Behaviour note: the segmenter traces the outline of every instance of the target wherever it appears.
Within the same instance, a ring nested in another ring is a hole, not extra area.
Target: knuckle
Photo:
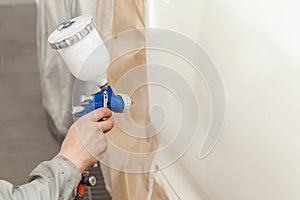
[[[108,146],[107,142],[107,138],[102,134],[100,135],[102,135],[101,140],[102,140],[102,144],[99,146],[101,146],[101,150],[104,151],[106,151]]]
[[[102,117],[104,115],[102,111],[98,109],[94,112],[94,117],[93,115],[94,119],[98,119]]]
[[[102,134],[103,132],[103,126],[101,121],[99,124],[98,122],[98,127],[97,131],[99,132],[99,130]]]
[[[111,111],[107,108],[103,107],[99,109],[98,109],[101,114],[105,116],[107,116],[111,114]]]
[[[106,145],[102,145],[100,150],[101,152],[105,152],[107,149],[107,145],[105,144]]]
[[[113,120],[109,119],[107,119],[107,120],[99,122],[98,124],[99,130],[104,132],[108,130],[113,129],[111,128],[115,125],[114,124]]]
[[[107,143],[107,140],[104,134],[105,133],[100,133],[102,134],[98,134],[100,135],[98,136],[101,141],[102,142]]]
[[[103,151],[106,151],[108,147],[108,145],[106,143],[103,147]]]
[[[114,125],[114,121],[111,119],[107,119],[106,121],[109,127],[115,126]]]

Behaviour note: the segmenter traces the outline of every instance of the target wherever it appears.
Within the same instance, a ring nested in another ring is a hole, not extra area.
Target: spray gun
[[[80,96],[81,105],[73,106],[72,113],[75,117],[80,117],[88,113],[97,108],[106,107],[110,109],[114,112],[120,113],[128,111],[131,106],[131,100],[129,96],[125,94],[121,94],[115,95],[112,89],[108,84],[107,75],[107,70],[110,63],[110,56],[107,49],[95,27],[92,16],[88,15],[84,15],[72,19],[68,19],[62,22],[54,32],[49,36],[48,41],[52,48],[58,50],[71,73],[80,80],[94,82],[99,87],[100,91],[94,94],[85,96],[85,95]],[[82,179],[80,185],[78,186],[76,199],[83,199],[85,185],[92,186],[96,185],[96,178],[90,175],[87,169],[82,175]]]
[[[68,19],[62,22],[59,26],[50,36],[48,40],[53,49],[57,49],[70,71],[75,77],[83,81],[95,82],[100,89],[98,93],[86,96],[81,96],[80,101],[83,105],[73,107],[73,114],[77,117],[84,115],[93,110],[102,107],[108,107],[114,112],[120,113],[125,112],[131,107],[131,101],[129,96],[125,94],[121,94],[115,95],[110,86],[108,86],[107,75],[107,70],[110,63],[110,57],[107,49],[96,29],[92,17],[88,15],[84,15],[72,19]]]

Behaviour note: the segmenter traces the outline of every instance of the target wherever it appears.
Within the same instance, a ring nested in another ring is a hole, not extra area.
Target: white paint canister
[[[92,16],[88,15],[83,15],[72,19],[68,19],[62,22],[60,26],[49,36],[48,41],[53,48],[58,50],[70,71],[75,77],[81,80],[86,81],[96,82],[98,86],[102,86],[107,84],[107,69],[110,63],[110,57],[107,49],[102,39],[96,29],[93,20]]]

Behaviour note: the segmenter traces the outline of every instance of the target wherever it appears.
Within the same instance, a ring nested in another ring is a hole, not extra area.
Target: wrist
[[[82,160],[77,158],[77,156],[73,156],[68,154],[60,153],[59,152],[58,156],[62,156],[71,161],[78,169],[81,174],[82,174],[85,169],[86,169],[86,165],[85,164]]]

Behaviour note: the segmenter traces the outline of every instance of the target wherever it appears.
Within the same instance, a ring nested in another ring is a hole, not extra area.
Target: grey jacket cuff
[[[11,200],[69,200],[73,200],[76,194],[77,186],[81,179],[81,175],[79,171],[75,165],[69,160],[61,156],[57,156],[50,161],[47,161],[40,164],[34,169],[30,175],[30,183],[15,187],[11,184],[5,181],[0,181],[0,199]]]
[[[46,181],[50,183],[50,192],[53,199],[59,199],[63,200],[68,199],[73,199],[76,194],[77,186],[81,179],[81,175],[78,168],[69,160],[62,156],[55,156],[51,161],[47,161],[42,163],[35,169],[31,172],[30,177],[30,181]]]

